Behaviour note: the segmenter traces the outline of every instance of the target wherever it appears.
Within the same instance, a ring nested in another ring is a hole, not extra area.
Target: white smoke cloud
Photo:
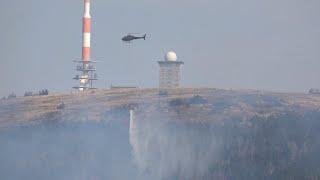
[[[130,123],[130,142],[133,149],[134,162],[139,168],[142,173],[150,174],[153,178],[160,179],[173,178],[192,179],[196,177],[204,177],[210,170],[211,164],[215,162],[219,157],[219,153],[218,144],[214,136],[209,136],[207,131],[203,132],[201,129],[193,128],[183,125],[170,122],[166,115],[159,113],[150,115],[146,117],[141,116],[137,113]]]

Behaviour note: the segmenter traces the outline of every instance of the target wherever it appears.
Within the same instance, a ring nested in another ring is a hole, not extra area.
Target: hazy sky
[[[179,59],[185,62],[182,71],[182,86],[187,87],[245,88],[283,91],[305,91],[311,87],[320,88],[320,0],[314,0],[156,0],[92,0],[92,16],[93,20],[92,37],[93,59],[101,61],[98,65],[99,80],[96,86],[103,87],[112,85],[132,85],[142,87],[158,87],[158,69],[157,60],[162,60],[166,51],[173,50],[177,52]],[[0,49],[1,66],[0,73],[1,83],[0,96],[6,95],[13,91],[21,95],[27,90],[37,90],[43,88],[58,92],[71,90],[72,86],[78,83],[71,79],[76,74],[74,60],[79,60],[81,55],[83,0],[53,0],[49,1],[31,0],[2,0],[0,8],[1,38]],[[145,41],[137,41],[129,46],[121,42],[121,37],[129,32],[146,32],[152,37]]]

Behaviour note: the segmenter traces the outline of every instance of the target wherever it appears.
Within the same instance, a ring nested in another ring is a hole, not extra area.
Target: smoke
[[[17,126],[0,130],[0,174],[2,179],[45,179],[49,180],[64,179],[72,180],[103,179],[161,179],[174,178],[195,179],[192,177],[202,177],[209,173],[210,164],[214,163],[219,153],[216,139],[210,135],[211,128],[197,124],[173,123],[166,114],[156,109],[152,111],[139,111],[133,121],[129,122],[129,112],[127,108],[118,108],[105,112],[100,121],[96,121],[70,122],[66,121],[70,115],[74,118],[75,114],[67,114],[63,112],[41,119],[37,124]],[[89,112],[81,112],[84,114]]]
[[[18,126],[0,130],[0,179],[18,180],[23,179],[69,180],[132,179],[223,179],[319,179],[320,175],[319,166],[320,159],[318,153],[320,149],[319,133],[320,125],[320,115],[318,111],[301,114],[292,112],[275,115],[268,117],[254,117],[250,119],[227,119],[216,121],[215,116],[209,113],[201,116],[207,121],[189,121],[201,115],[186,112],[192,110],[196,113],[205,106],[198,104],[188,104],[176,109],[171,105],[178,106],[182,103],[175,101],[175,103],[165,104],[163,108],[156,105],[141,105],[131,112],[131,118],[129,123],[130,114],[127,106],[103,112],[102,118],[98,121],[89,120],[78,122],[65,121],[70,116],[74,117],[77,115],[64,113],[50,116],[42,120],[38,124]],[[223,111],[221,107],[216,109],[213,113],[219,113]],[[188,114],[188,116],[179,116],[182,114]]]
[[[158,112],[150,114],[143,119],[138,113],[135,113],[130,122],[130,140],[133,150],[134,162],[139,168],[140,172],[148,175],[155,179],[193,179],[201,177],[203,178],[207,176],[210,170],[211,165],[215,163],[219,157],[219,144],[211,130],[210,126],[202,126],[198,124],[192,124],[176,123],[173,121],[163,113]]]
[[[128,137],[128,126],[115,122],[113,123],[64,123],[60,122],[44,123],[34,126],[28,126],[11,128],[0,132],[0,173],[1,179],[15,180],[16,179],[40,179],[55,180],[59,179],[64,180],[85,180],[92,179],[96,180],[105,179],[139,179],[137,171],[132,162]]]
[[[319,121],[319,112],[310,112],[301,114],[289,112],[268,117],[254,117],[248,120],[234,119],[227,119],[222,122],[213,120],[211,123],[192,123],[180,118],[172,116],[171,111],[158,108],[155,112],[148,109],[134,111],[130,124],[130,141],[132,148],[134,162],[142,174],[153,179],[241,179],[245,180],[252,179],[319,179],[320,175],[318,163],[320,159],[316,152],[320,150],[320,144],[318,139]]]

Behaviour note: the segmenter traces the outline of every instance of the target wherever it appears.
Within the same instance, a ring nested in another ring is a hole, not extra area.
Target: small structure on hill
[[[309,94],[320,94],[320,89],[317,89],[313,88],[309,90]]]
[[[12,93],[8,95],[7,99],[14,99],[18,96],[13,92]]]

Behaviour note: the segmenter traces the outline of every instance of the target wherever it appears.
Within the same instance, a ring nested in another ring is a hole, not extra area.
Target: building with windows
[[[165,60],[163,61],[158,61],[159,67],[160,65],[159,74],[159,88],[162,89],[175,89],[180,87],[180,76],[181,66],[185,63],[183,62],[178,60],[176,53],[172,51],[169,51],[165,56]]]

